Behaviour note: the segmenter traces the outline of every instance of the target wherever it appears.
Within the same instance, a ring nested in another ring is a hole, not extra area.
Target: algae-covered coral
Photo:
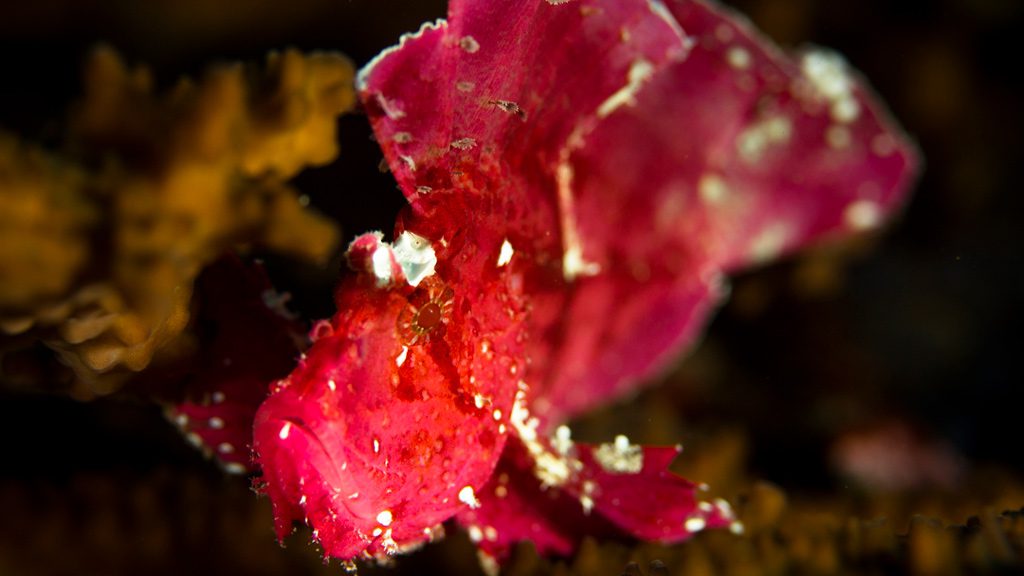
[[[85,67],[85,94],[72,110],[62,150],[52,152],[0,135],[0,325],[7,335],[29,332],[46,343],[76,373],[76,394],[86,397],[112,392],[130,376],[159,359],[184,352],[189,341],[181,336],[189,321],[192,283],[200,270],[227,249],[255,245],[323,264],[340,239],[336,225],[305,205],[305,200],[285,182],[306,167],[326,164],[337,156],[335,118],[353,107],[352,66],[342,55],[325,53],[305,55],[293,50],[270,54],[262,68],[236,64],[211,67],[199,81],[182,80],[169,90],[158,92],[147,68],[127,66],[111,49],[95,49]]]

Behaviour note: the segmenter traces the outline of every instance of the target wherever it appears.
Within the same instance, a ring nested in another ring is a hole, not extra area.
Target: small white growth
[[[379,288],[388,285],[392,279],[392,249],[386,244],[379,244],[371,256],[374,276],[376,277],[376,284]]]
[[[882,211],[878,204],[869,200],[857,200],[848,205],[845,209],[843,215],[844,220],[848,227],[854,230],[866,230],[874,228],[878,226],[882,219]]]
[[[704,518],[698,517],[691,517],[685,521],[684,526],[686,530],[692,533],[698,532],[702,530],[706,527],[706,522]]]
[[[394,142],[401,144],[405,144],[410,142],[414,139],[411,134],[407,132],[396,132],[393,137]]]
[[[399,108],[392,102],[387,99],[383,94],[377,92],[376,99],[382,110],[389,119],[394,120],[399,120],[405,116],[405,112]]]
[[[769,146],[787,143],[792,134],[792,121],[786,116],[771,116],[748,127],[737,136],[736,145],[737,151],[742,159],[749,164],[756,163]]]
[[[858,118],[860,111],[860,104],[854,97],[848,97],[837,100],[831,105],[830,110],[831,117],[837,122],[842,123],[850,123],[854,121]]]
[[[860,107],[853,92],[853,83],[848,75],[845,61],[836,53],[818,50],[805,54],[801,63],[802,72],[820,96],[827,100],[831,106],[831,115],[835,121],[843,123],[853,122],[859,115]]]
[[[654,68],[650,62],[642,59],[638,59],[632,63],[627,75],[627,83],[621,88],[606,99],[597,109],[597,116],[602,119],[624,105],[635,105],[635,98],[641,87],[653,76]]]
[[[409,350],[408,347],[403,345],[402,350],[396,358],[396,364],[399,368],[404,364],[407,358]]]
[[[563,248],[563,275],[568,282],[579,276],[592,276],[600,273],[600,266],[592,262],[588,262],[583,258],[581,241],[579,237],[573,206],[572,182],[574,178],[574,171],[572,167],[567,161],[563,161],[557,166],[556,175]]]
[[[208,426],[212,429],[222,429],[224,426],[224,421],[219,417],[211,417],[208,421]]]
[[[374,438],[372,441],[373,449],[374,454],[378,454],[380,450],[380,444],[378,439]]]
[[[719,204],[725,199],[728,194],[728,188],[723,180],[719,175],[712,173],[703,174],[698,183],[698,193],[701,200],[705,203],[715,205]]]
[[[332,378],[333,379],[328,379],[327,384],[329,388],[332,392],[335,392],[337,388],[336,381]]]
[[[211,399],[214,404],[219,404],[225,401],[225,393],[218,391],[212,394]]]
[[[514,250],[509,241],[505,239],[500,249],[499,257],[497,261],[497,267],[502,267],[508,264],[511,260],[514,254]]]
[[[395,242],[393,250],[395,258],[402,269],[407,281],[411,286],[416,287],[425,278],[434,274],[437,261],[436,254],[429,241],[425,238],[408,231],[404,231]]]
[[[174,421],[178,426],[183,428],[189,424],[189,418],[186,414],[180,413],[174,417]]]
[[[500,421],[502,417],[502,411],[499,409],[495,409],[492,414],[493,417],[495,421]]]
[[[306,504],[307,500],[307,495],[303,494],[299,500],[299,502],[298,502],[300,506],[304,506]]]
[[[476,393],[474,396],[474,404],[476,408],[481,409],[485,406],[486,398],[482,394]]]
[[[734,46],[729,49],[726,54],[726,59],[730,66],[738,70],[745,70],[749,68],[751,64],[751,55],[744,47]]]
[[[558,5],[567,3],[571,1],[572,0],[545,0],[551,5]]]
[[[406,155],[400,155],[400,159],[405,163],[409,170],[413,172],[416,171],[417,166],[414,159],[410,156]]]
[[[493,526],[488,525],[484,527],[484,537],[489,541],[496,541],[498,536],[497,531]]]
[[[451,147],[456,149],[463,150],[467,150],[471,149],[476,146],[476,140],[470,137],[465,137],[454,141],[450,145]]]
[[[291,422],[286,422],[282,427],[279,432],[279,437],[281,440],[285,440],[289,437],[291,426]]]
[[[753,261],[758,263],[767,261],[775,258],[781,253],[790,237],[791,232],[789,226],[781,223],[777,223],[766,228],[757,235],[752,242],[750,248],[750,254]]]
[[[467,505],[472,509],[478,508],[480,504],[479,500],[476,497],[473,487],[466,485],[459,491],[458,496],[459,501]]]
[[[237,462],[230,462],[225,464],[224,465],[224,470],[232,474],[244,474],[248,472],[247,468],[243,465]]]
[[[632,445],[624,434],[615,437],[614,443],[601,444],[594,452],[594,457],[602,468],[606,471],[613,474],[632,474],[639,473],[643,467],[644,455],[641,447],[637,445]]]
[[[461,38],[459,42],[459,47],[469,54],[476,53],[480,48],[480,46],[476,39],[468,35]]]
[[[742,522],[737,520],[732,522],[729,527],[730,532],[735,535],[743,535],[745,531],[744,524],[743,526]]]
[[[393,513],[389,510],[382,510],[376,517],[376,521],[382,526],[386,527],[390,526],[393,520]]]
[[[480,543],[483,539],[483,531],[479,526],[475,525],[470,525],[467,530],[469,538],[474,543]]]
[[[559,425],[555,432],[555,435],[552,441],[552,445],[556,452],[562,455],[567,455],[573,446],[573,442],[571,438],[571,431],[569,427],[565,425]]]
[[[231,443],[223,442],[218,445],[218,452],[222,454],[230,454],[234,452],[234,447]]]

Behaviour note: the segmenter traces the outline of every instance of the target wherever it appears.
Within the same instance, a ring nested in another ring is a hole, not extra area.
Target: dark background
[[[903,425],[921,440],[908,454],[956,454],[963,479],[945,484],[950,498],[967,489],[973,472],[994,467],[1012,475],[1024,473],[1020,417],[1024,411],[1021,320],[1024,280],[1021,263],[1023,78],[1011,55],[1019,42],[1024,4],[1014,0],[948,0],[893,2],[882,0],[746,0],[731,2],[776,41],[791,48],[810,42],[836,49],[867,76],[924,152],[925,170],[908,209],[883,235],[842,248],[830,247],[735,279],[732,300],[718,313],[701,345],[661,385],[631,404],[605,410],[579,424],[578,434],[599,441],[625,430],[637,441],[682,442],[699,454],[703,445],[721,446],[722,435],[741,438],[744,475],[771,480],[797,500],[803,495],[843,498],[853,483],[831,459],[838,440]],[[340,573],[340,567],[319,567],[314,550],[295,537],[284,552],[273,543],[269,508],[250,494],[243,479],[224,476],[185,444],[153,405],[115,397],[87,404],[0,387],[0,574],[283,573]],[[220,60],[261,60],[270,49],[340,50],[360,65],[422,22],[444,16],[443,1],[325,0],[214,2],[203,0],[101,1],[37,0],[0,7],[0,128],[47,146],[59,142],[65,112],[80,92],[80,62],[98,41],[112,44],[130,63],[149,65],[162,87]],[[307,171],[294,182],[321,209],[339,219],[347,236],[371,229],[390,229],[402,200],[389,176],[376,170],[380,158],[363,115],[341,118],[342,158],[328,167]],[[398,564],[411,573],[434,562],[455,574],[475,569],[473,555],[459,539]],[[331,310],[327,286],[308,292],[305,308],[325,315]]]

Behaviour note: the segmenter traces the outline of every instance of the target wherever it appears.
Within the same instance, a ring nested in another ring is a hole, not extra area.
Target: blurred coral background
[[[701,344],[659,383],[633,400],[573,423],[574,437],[603,442],[623,432],[636,442],[685,445],[676,469],[732,501],[749,528],[746,535],[706,534],[678,547],[589,542],[574,559],[541,561],[524,545],[507,571],[516,574],[910,573],[949,574],[1024,570],[1024,452],[1021,448],[1024,264],[1021,257],[1024,167],[1019,146],[1024,85],[1010,58],[1024,23],[1024,4],[1014,0],[735,0],[731,4],[787,48],[812,43],[836,49],[867,77],[923,150],[926,168],[907,211],[882,234],[816,250],[733,280],[731,301],[719,311]],[[0,430],[4,453],[0,470],[0,574],[339,574],[339,563],[325,565],[301,532],[279,547],[273,537],[269,503],[252,495],[245,478],[225,474],[188,445],[160,411],[129,387],[100,383],[83,392],[49,350],[30,345],[12,329],[0,337]],[[83,66],[100,43],[112,47],[130,67],[145,66],[157,94],[169,93],[183,76],[199,78],[219,62],[245,61],[264,68],[270,51],[339,51],[359,66],[422,22],[444,16],[444,1],[314,0],[226,2],[191,0],[36,0],[0,8],[0,131],[0,152],[37,167],[41,178],[55,178],[45,158],[28,161],[10,151],[16,140],[55,155],[65,151],[83,89]],[[311,156],[282,172],[298,177],[257,183],[266,202],[299,202],[285,212],[318,240],[273,233],[275,210],[257,215],[262,236],[249,254],[262,257],[277,288],[292,295],[289,306],[313,319],[331,314],[330,292],[341,268],[339,247],[363,230],[390,229],[403,200],[381,162],[365,118],[357,111],[337,120],[340,155],[326,166]],[[387,574],[478,573],[475,556],[465,536],[453,536],[397,563]],[[49,213],[57,229],[68,219],[97,217],[59,199]],[[227,173],[250,177],[246,162],[233,157]],[[339,240],[317,213],[333,218],[343,234]],[[14,249],[13,238],[2,236],[1,252]],[[8,283],[3,294],[26,284]]]

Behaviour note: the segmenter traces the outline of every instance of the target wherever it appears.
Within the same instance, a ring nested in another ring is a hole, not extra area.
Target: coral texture
[[[336,156],[335,119],[354,105],[351,64],[341,55],[321,53],[306,56],[292,50],[270,54],[263,70],[235,65],[213,66],[198,83],[183,79],[165,94],[157,94],[146,68],[128,68],[109,48],[94,51],[86,66],[84,97],[71,114],[64,152],[58,155],[20,146],[7,136],[0,143],[0,209],[4,239],[0,260],[0,319],[7,335],[32,331],[72,367],[78,379],[77,395],[85,397],[109,393],[158,357],[170,358],[188,349],[182,334],[189,321],[192,284],[201,269],[229,249],[255,244],[316,262],[324,262],[338,242],[336,225],[307,207],[285,181],[305,167],[326,164]]]

